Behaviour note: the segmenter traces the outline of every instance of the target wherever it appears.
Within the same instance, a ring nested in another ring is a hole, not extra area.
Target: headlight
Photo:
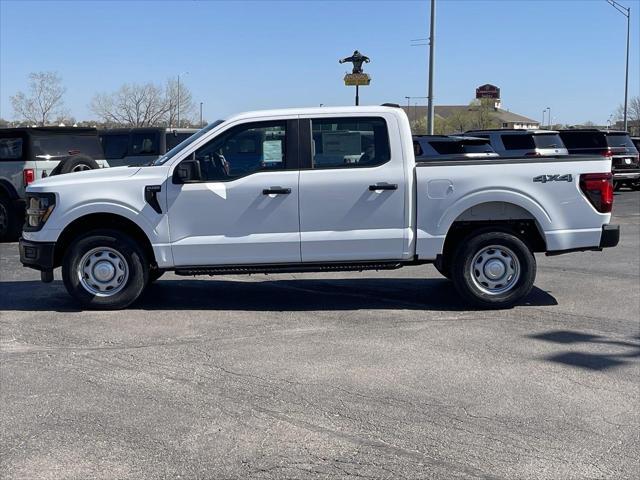
[[[55,195],[52,193],[27,193],[26,198],[26,222],[24,228],[25,231],[37,231],[41,229],[51,214],[55,207]]]

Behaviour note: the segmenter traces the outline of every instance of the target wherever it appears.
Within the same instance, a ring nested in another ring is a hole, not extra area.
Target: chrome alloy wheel
[[[504,293],[513,288],[517,282],[520,276],[520,263],[518,257],[508,247],[494,245],[483,248],[474,256],[470,266],[470,272],[474,285],[483,292],[492,295],[496,295]]]
[[[72,168],[71,172],[76,172],[89,170],[93,169],[88,165],[84,164],[81,163]]]
[[[118,251],[108,247],[99,247],[91,250],[84,254],[78,265],[77,270],[78,277],[83,288],[93,295],[104,297],[115,295],[123,289],[127,282],[129,275],[129,268],[125,259]]]

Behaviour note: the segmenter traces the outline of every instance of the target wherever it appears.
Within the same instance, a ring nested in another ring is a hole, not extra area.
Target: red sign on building
[[[493,99],[500,99],[500,88],[490,84],[486,84],[476,88],[476,99],[488,98]]]

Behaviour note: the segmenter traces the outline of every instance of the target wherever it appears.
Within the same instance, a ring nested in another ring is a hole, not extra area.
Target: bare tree
[[[187,87],[181,83],[178,93],[178,85],[176,80],[168,80],[164,88],[153,83],[139,84],[125,84],[116,91],[111,93],[104,93],[95,95],[90,105],[90,109],[98,116],[101,122],[111,126],[122,125],[138,127],[145,126],[164,126],[173,127],[177,126],[178,106],[179,101],[180,119],[180,126],[191,125],[195,108],[191,93]]]
[[[111,125],[124,125],[136,127],[161,125],[167,113],[168,107],[162,88],[152,83],[145,84],[125,84],[115,92],[109,93],[96,94],[92,100],[89,108],[105,123]]]
[[[481,129],[498,128],[499,123],[494,115],[495,109],[492,99],[480,99],[471,102],[470,107],[472,122],[472,128],[477,129]]]
[[[182,81],[178,88],[178,83],[176,79],[171,79],[167,81],[165,89],[165,98],[167,102],[167,114],[165,120],[167,127],[184,127],[192,124],[193,117],[195,110],[195,106],[193,102],[192,95],[190,91]],[[178,109],[179,111],[179,124],[178,126]]]
[[[29,74],[29,92],[27,93],[20,91],[10,98],[16,116],[30,124],[35,124],[43,126],[49,123],[54,115],[64,115],[63,100],[63,96],[66,90],[62,83],[62,79],[54,72],[37,72]]]
[[[461,109],[456,109],[447,119],[448,131],[452,132],[464,132],[470,128],[473,122],[472,116],[468,109],[463,110]]]

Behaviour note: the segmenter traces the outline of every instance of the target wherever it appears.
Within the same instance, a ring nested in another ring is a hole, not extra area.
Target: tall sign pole
[[[624,103],[623,126],[624,131],[628,131],[627,129],[628,125],[627,120],[628,91],[629,62],[629,47],[630,25],[630,7],[628,8],[623,6],[615,0],[607,0],[608,3],[621,13],[627,18],[627,28],[626,51],[625,83],[625,96]]]
[[[429,61],[428,84],[428,97],[427,126],[427,131],[429,135],[433,135],[434,131],[434,115],[433,92],[433,73],[434,67],[435,23],[435,0],[431,0],[430,26],[429,47]]]
[[[370,63],[370,58],[362,54],[356,49],[351,56],[343,59],[339,60],[340,64],[349,62],[353,64],[352,73],[345,74],[344,79],[345,86],[355,86],[355,105],[359,106],[359,86],[369,86],[371,79],[369,75],[363,72],[362,65],[364,63]]]

